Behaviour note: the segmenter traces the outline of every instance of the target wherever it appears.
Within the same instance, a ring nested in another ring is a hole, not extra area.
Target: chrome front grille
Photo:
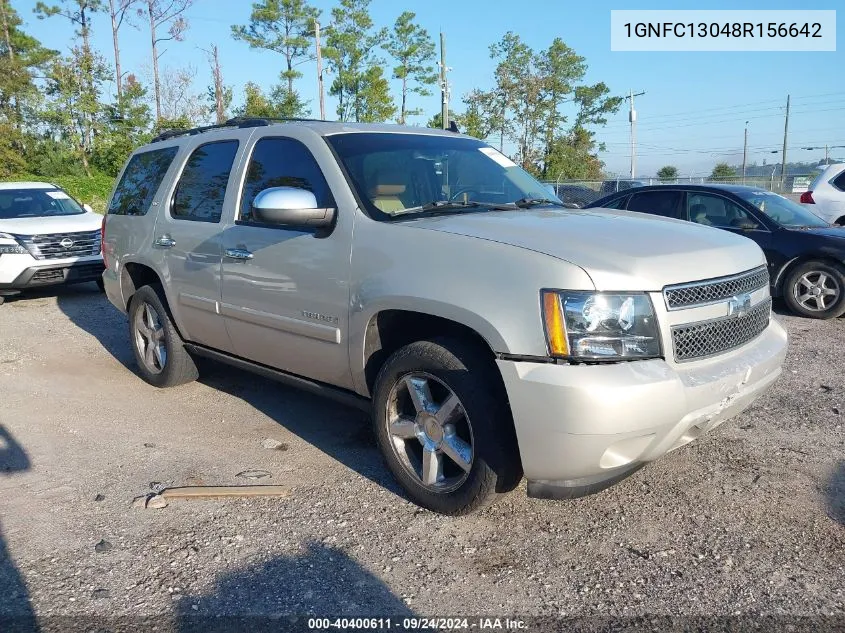
[[[772,300],[768,298],[753,307],[743,316],[730,316],[702,322],[673,326],[671,330],[675,361],[681,362],[699,359],[719,354],[740,346],[760,335],[769,324]]]
[[[742,293],[749,293],[769,285],[769,275],[767,270],[764,266],[736,275],[690,283],[668,286],[662,291],[668,311],[696,307],[720,302]]]
[[[101,252],[101,230],[92,231],[63,233],[39,235],[14,235],[15,239],[28,250],[31,255],[38,260],[59,259],[97,255]]]

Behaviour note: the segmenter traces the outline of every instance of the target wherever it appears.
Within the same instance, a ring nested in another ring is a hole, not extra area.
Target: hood
[[[40,235],[45,234],[90,231],[101,228],[103,216],[95,213],[87,212],[83,214],[59,216],[48,216],[8,219],[0,219],[0,233],[11,233],[25,235]]]
[[[725,231],[688,222],[639,213],[601,209],[569,210],[531,209],[519,211],[490,211],[438,216],[406,221],[406,225],[425,230],[433,230],[502,243],[535,251],[567,261],[584,269],[598,290],[659,291],[666,285],[731,275],[766,263],[761,249],[749,239]]]
[[[845,227],[837,226],[828,226],[830,227],[825,227],[802,229],[792,229],[788,228],[786,229],[792,232],[796,232],[809,235],[818,235],[831,238],[845,239]]]

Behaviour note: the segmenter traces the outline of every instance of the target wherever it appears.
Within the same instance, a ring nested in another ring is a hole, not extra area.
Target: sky
[[[637,176],[653,176],[662,165],[675,165],[683,176],[708,174],[716,162],[741,163],[745,125],[748,120],[749,164],[779,163],[783,140],[786,97],[791,95],[787,161],[814,161],[824,158],[824,149],[807,150],[803,147],[845,146],[845,82],[842,78],[845,12],[840,11],[837,27],[838,52],[611,52],[610,47],[610,9],[836,9],[840,0],[742,2],[713,0],[703,3],[643,0],[633,6],[600,0],[584,3],[567,0],[404,0],[371,0],[371,14],[377,26],[391,26],[403,10],[415,11],[418,21],[436,40],[441,29],[445,35],[453,111],[462,112],[461,96],[475,88],[491,88],[495,63],[489,56],[489,47],[511,29],[536,50],[544,49],[558,36],[587,61],[586,83],[606,82],[614,95],[627,95],[629,90],[646,93],[637,98]],[[196,70],[195,89],[203,94],[212,81],[205,48],[218,44],[225,82],[235,89],[235,105],[242,101],[244,83],[252,81],[266,89],[277,83],[283,57],[271,52],[257,50],[231,37],[231,24],[247,24],[251,8],[249,0],[196,0],[186,15],[190,25],[184,41],[167,43],[160,65],[174,69],[189,66]],[[596,130],[596,138],[607,146],[600,154],[608,173],[628,174],[630,169],[630,136],[627,105]],[[40,21],[32,12],[36,0],[11,0],[29,31],[48,47],[66,51],[72,42],[73,30],[60,16]],[[150,84],[149,36],[142,19],[136,19],[137,28],[125,27],[121,32],[122,66]],[[307,62],[298,67],[304,75],[295,86],[310,105],[313,116],[319,116],[315,63]],[[99,14],[94,21],[94,44],[110,63],[114,61],[108,14]],[[423,124],[440,109],[440,94],[415,99],[410,105],[426,112],[411,123]],[[329,23],[332,1],[311,0],[322,12],[322,23]],[[336,101],[327,95],[327,118],[335,118]],[[844,147],[829,150],[831,157],[845,159]],[[384,74],[391,75],[387,61]],[[327,90],[332,75],[326,75]]]

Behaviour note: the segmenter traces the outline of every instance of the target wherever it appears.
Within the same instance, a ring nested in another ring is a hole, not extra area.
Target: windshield
[[[502,154],[480,141],[460,137],[414,134],[354,133],[328,136],[327,140],[340,158],[360,198],[373,218],[383,220],[433,213],[466,213],[494,208],[515,208],[547,203],[557,205],[562,204],[547,188]]]
[[[828,223],[793,201],[777,194],[762,190],[746,190],[734,192],[740,197],[756,207],[772,220],[786,227],[826,227]]]
[[[66,193],[58,189],[6,189],[0,191],[0,219],[12,219],[36,217],[50,217],[82,214],[86,212]]]

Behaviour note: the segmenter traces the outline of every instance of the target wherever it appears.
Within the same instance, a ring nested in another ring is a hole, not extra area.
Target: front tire
[[[468,514],[493,501],[498,494],[512,490],[520,481],[522,473],[514,427],[501,380],[493,364],[477,347],[456,339],[436,339],[411,343],[395,352],[381,369],[375,383],[373,421],[376,439],[387,466],[412,501],[423,507],[447,515]]]
[[[150,384],[162,388],[172,387],[194,381],[199,377],[195,363],[184,347],[184,343],[172,321],[161,286],[156,284],[141,287],[131,298],[129,308],[129,318],[130,336],[135,357],[141,377]]]
[[[788,274],[784,282],[783,293],[785,302],[793,312],[801,316],[820,319],[829,319],[838,317],[845,313],[845,269],[838,264],[824,261],[808,261],[797,266]]]

